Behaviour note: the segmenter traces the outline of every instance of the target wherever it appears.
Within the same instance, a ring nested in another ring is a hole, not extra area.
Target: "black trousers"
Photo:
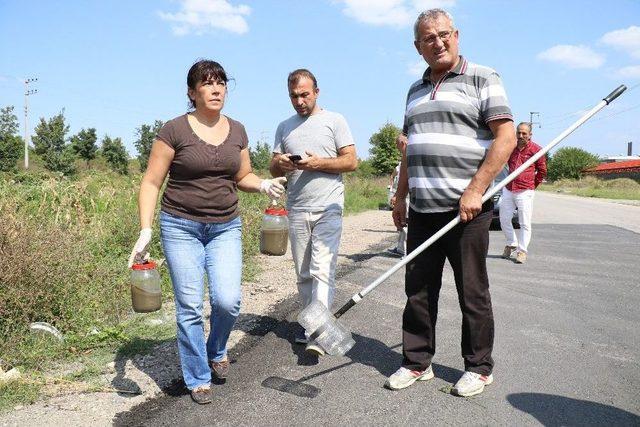
[[[483,204],[482,213],[468,223],[459,224],[407,264],[405,278],[407,301],[403,316],[403,366],[412,370],[424,370],[430,365],[436,349],[436,327],[439,293],[441,288],[444,263],[447,258],[453,270],[459,303],[462,313],[462,355],[466,370],[485,375],[492,373],[493,363],[492,354],[494,335],[494,324],[486,263],[489,240],[489,228],[492,217],[492,201]],[[411,252],[458,215],[456,211],[442,213],[421,213],[410,210],[408,223],[407,252]]]

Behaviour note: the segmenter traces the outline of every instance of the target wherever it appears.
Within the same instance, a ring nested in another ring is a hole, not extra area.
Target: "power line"
[[[630,111],[635,109],[640,108],[640,104],[638,104],[636,105],[623,110],[616,112],[610,114],[605,116],[599,117],[592,121],[597,121],[606,119]]]
[[[575,116],[580,116],[584,114],[595,106],[594,104],[581,109],[572,112],[556,115],[548,116],[547,119],[558,119],[553,121],[545,126],[548,129],[558,128],[557,124],[565,122]],[[612,113],[606,116],[596,118],[591,122],[602,120],[606,118],[614,116],[634,109],[638,107],[637,105],[624,110],[617,112]],[[628,95],[632,91],[639,87],[640,87],[640,82],[628,88],[625,92],[625,95]],[[529,114],[537,114],[533,112]]]

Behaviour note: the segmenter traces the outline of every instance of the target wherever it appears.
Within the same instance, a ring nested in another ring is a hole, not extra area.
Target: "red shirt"
[[[513,192],[528,190],[532,190],[538,187],[545,177],[547,172],[545,156],[542,156],[533,164],[526,169],[517,177],[506,186],[507,189]],[[529,159],[535,154],[541,150],[541,147],[530,140],[521,151],[517,146],[512,153],[508,161],[509,173],[515,170]]]

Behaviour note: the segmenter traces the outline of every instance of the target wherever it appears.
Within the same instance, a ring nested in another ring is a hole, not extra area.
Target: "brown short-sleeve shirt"
[[[170,146],[175,152],[169,171],[169,178],[161,203],[161,210],[177,216],[205,223],[227,222],[238,216],[238,207],[237,186],[234,178],[240,167],[241,158],[240,154],[241,150],[248,147],[248,139],[244,126],[239,122],[228,118],[230,128],[228,136],[222,144],[215,146],[207,143],[198,137],[192,129],[185,114],[168,121],[158,132],[157,138]]]

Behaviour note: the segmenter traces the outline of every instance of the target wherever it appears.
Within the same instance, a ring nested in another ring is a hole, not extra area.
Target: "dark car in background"
[[[492,220],[491,224],[490,229],[495,230],[501,230],[500,221],[500,204],[501,200],[502,190],[499,190],[493,197],[493,201],[494,203]],[[505,167],[496,177],[494,181],[494,186],[500,182],[508,176],[508,169]],[[517,209],[513,213],[512,222],[513,226],[516,230],[520,228]]]

